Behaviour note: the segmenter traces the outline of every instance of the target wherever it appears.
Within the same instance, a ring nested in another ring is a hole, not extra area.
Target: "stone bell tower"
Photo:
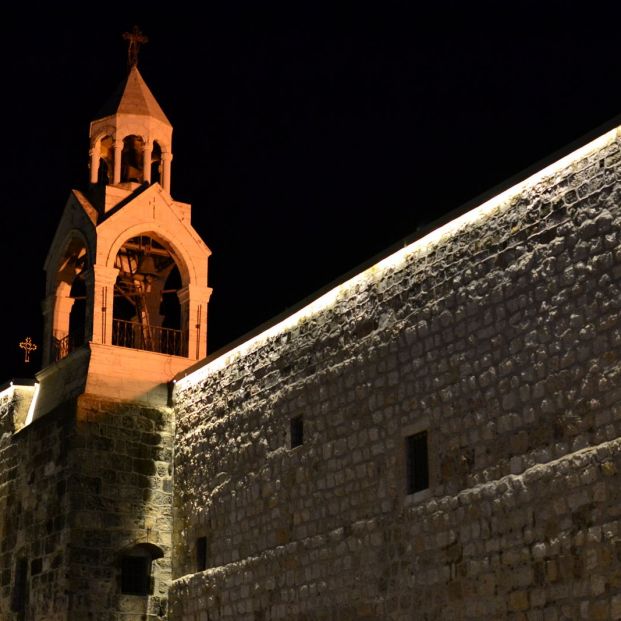
[[[210,251],[190,224],[191,206],[174,200],[171,195],[172,127],[137,68],[134,57],[126,78],[90,125],[90,178],[86,189],[71,191],[46,260],[46,297],[44,301],[44,364],[34,389],[0,393],[0,417],[13,433],[1,436],[0,461],[10,480],[0,491],[0,531],[3,553],[0,557],[0,618],[11,621],[104,619],[108,620],[166,619],[168,585],[171,575],[173,414],[168,404],[168,383],[178,373],[206,355],[207,307],[211,291],[207,284],[207,262]]]
[[[190,224],[190,206],[171,199],[172,126],[134,65],[114,96],[108,101],[90,127],[90,188],[87,192],[72,191],[46,261],[45,339],[44,364],[67,386],[79,391],[145,402],[160,402],[162,386],[178,372],[206,355],[207,306],[211,291],[207,286],[207,259],[210,252]],[[54,365],[79,348],[83,348],[88,364],[67,365],[71,380]],[[60,395],[56,389],[54,397],[41,394],[34,416],[43,414]]]

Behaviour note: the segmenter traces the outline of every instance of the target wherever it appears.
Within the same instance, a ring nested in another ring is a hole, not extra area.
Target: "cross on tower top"
[[[123,33],[123,39],[128,40],[128,67],[130,68],[137,65],[138,61],[138,54],[141,44],[145,44],[149,41],[148,37],[142,34],[139,27],[135,25],[132,29],[132,31]]]

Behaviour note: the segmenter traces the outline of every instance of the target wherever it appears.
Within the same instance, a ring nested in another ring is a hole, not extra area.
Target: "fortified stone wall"
[[[331,303],[178,381],[175,393],[177,428],[175,444],[175,579],[170,593],[174,621],[304,619],[504,619],[621,618],[621,294],[621,148],[617,137],[533,183],[429,245],[418,244],[339,289]],[[406,436],[426,430],[429,450],[429,489],[408,495],[406,485]],[[290,449],[290,420],[303,416],[303,445]]]
[[[0,531],[2,546],[0,561],[0,619],[8,621],[80,621],[89,618],[130,621],[167,618],[167,591],[171,576],[172,498],[172,413],[166,408],[152,408],[83,396],[64,404],[14,434],[15,399],[5,398],[0,405],[0,424],[3,434],[0,443]],[[151,593],[146,596],[121,593],[122,556],[136,549],[136,544],[158,546],[164,555],[152,563]]]

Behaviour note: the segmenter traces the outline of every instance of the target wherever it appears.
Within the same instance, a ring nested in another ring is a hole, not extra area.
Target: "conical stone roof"
[[[142,77],[136,65],[134,65],[131,69],[126,79],[119,86],[115,92],[102,108],[99,112],[98,117],[100,119],[110,116],[120,114],[128,114],[152,117],[172,127],[169,121]]]

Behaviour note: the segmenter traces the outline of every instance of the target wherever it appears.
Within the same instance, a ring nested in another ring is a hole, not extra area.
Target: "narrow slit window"
[[[428,445],[427,436],[427,431],[423,431],[409,436],[405,438],[407,478],[407,494],[412,494],[423,490],[429,487]]]
[[[300,415],[295,417],[290,420],[290,448],[294,448],[302,445],[304,441],[304,432],[303,417]]]
[[[208,542],[207,537],[203,536],[196,539],[196,563],[198,572],[203,571],[207,569],[208,553]]]
[[[24,557],[17,560],[15,568],[15,578],[11,602],[11,608],[13,612],[21,612],[25,611],[28,597],[28,562]]]

